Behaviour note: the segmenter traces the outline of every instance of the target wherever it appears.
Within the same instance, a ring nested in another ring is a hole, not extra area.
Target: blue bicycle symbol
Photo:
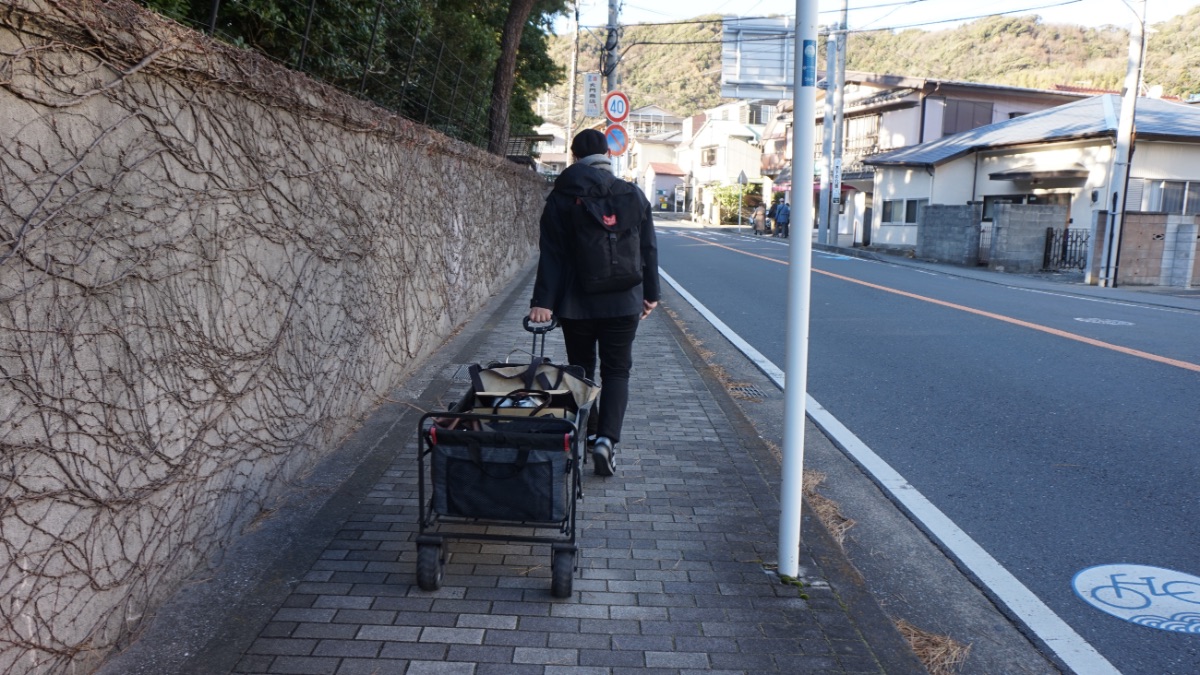
[[[1129,576],[1123,573],[1109,574],[1110,583],[1092,588],[1090,592],[1091,599],[1114,608],[1126,610],[1135,610],[1149,607],[1155,597],[1169,597],[1183,602],[1200,605],[1200,583],[1183,580],[1168,581],[1157,586],[1155,582],[1156,577],[1150,576],[1140,577],[1141,581],[1125,580],[1119,578]]]

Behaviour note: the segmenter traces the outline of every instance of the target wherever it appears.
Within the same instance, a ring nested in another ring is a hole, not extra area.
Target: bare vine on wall
[[[0,217],[0,657],[0,672],[86,671],[142,621],[160,600],[275,499],[282,488],[343,439],[367,411],[529,258],[543,192],[527,172],[303,79],[263,59],[209,41],[122,0],[16,0],[0,13]]]

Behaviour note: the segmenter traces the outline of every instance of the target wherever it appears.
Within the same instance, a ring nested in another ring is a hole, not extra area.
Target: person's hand
[[[657,301],[653,301],[643,300],[643,309],[640,318],[643,319],[647,318],[653,310],[657,307],[658,303]]]
[[[552,320],[553,314],[550,309],[539,307],[532,307],[528,315],[530,322],[536,324],[547,323]]]

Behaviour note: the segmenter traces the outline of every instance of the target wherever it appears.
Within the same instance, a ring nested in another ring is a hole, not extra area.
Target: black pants
[[[593,410],[592,420],[596,420],[596,425],[589,424],[589,433],[607,437],[615,443],[619,441],[629,397],[629,383],[632,366],[632,348],[639,322],[639,315],[600,319],[560,319],[569,364],[582,367],[589,378],[594,380],[598,353],[600,368],[601,400],[597,402],[600,411]]]
[[[778,223],[776,224],[779,236],[787,237],[789,232],[789,225],[788,221],[783,223]]]

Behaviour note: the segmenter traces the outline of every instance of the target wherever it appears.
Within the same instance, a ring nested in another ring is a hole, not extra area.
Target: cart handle
[[[543,335],[552,331],[559,325],[557,319],[552,317],[548,323],[542,325],[532,326],[529,316],[524,316],[522,322],[525,329],[526,330],[536,335]]]

